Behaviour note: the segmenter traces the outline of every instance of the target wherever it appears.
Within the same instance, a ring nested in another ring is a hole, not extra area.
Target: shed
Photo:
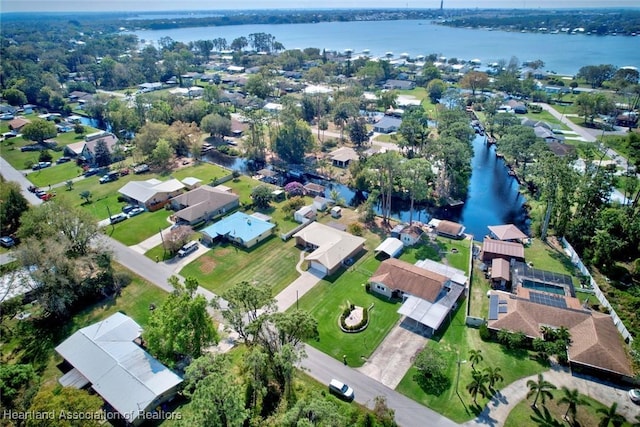
[[[305,183],[304,188],[307,194],[313,196],[324,196],[325,188],[324,186],[311,182],[310,182],[306,184]]]
[[[500,258],[493,258],[491,265],[491,279],[494,285],[494,288],[504,289],[506,288],[506,284],[510,282],[510,267],[509,262],[504,259]]]
[[[403,251],[404,245],[402,241],[396,238],[392,237],[388,237],[379,245],[374,250],[375,254],[383,253],[387,254],[389,257],[394,258],[399,255]]]
[[[338,206],[335,206],[331,208],[330,213],[333,218],[340,218],[341,216],[342,208]]]
[[[320,196],[316,196],[313,201],[313,205],[317,211],[324,211],[328,208],[328,204],[332,202],[332,200]]]
[[[297,210],[294,214],[294,219],[296,222],[303,223],[315,220],[317,215],[317,208],[313,205],[307,205]]]

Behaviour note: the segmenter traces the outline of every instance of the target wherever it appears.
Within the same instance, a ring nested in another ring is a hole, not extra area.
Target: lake
[[[178,41],[185,42],[222,37],[230,43],[236,38],[254,33],[270,33],[288,49],[313,47],[330,50],[341,51],[348,48],[357,53],[368,48],[371,56],[383,56],[387,52],[393,52],[396,57],[405,52],[413,57],[435,53],[448,57],[469,60],[477,58],[481,60],[483,65],[515,56],[521,61],[541,59],[545,62],[545,70],[573,76],[583,65],[612,64],[619,67],[626,66],[640,67],[640,37],[605,36],[523,33],[447,27],[433,24],[426,20],[401,20],[391,21],[324,22],[313,24],[251,25],[211,27],[198,27],[162,30],[142,30],[133,32],[142,40],[156,42],[166,36]]]

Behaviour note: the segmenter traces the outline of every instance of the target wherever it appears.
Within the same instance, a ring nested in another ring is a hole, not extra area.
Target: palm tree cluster
[[[557,426],[563,425],[561,421],[555,419],[548,409],[544,406],[547,400],[552,400],[554,397],[552,390],[558,389],[555,385],[544,379],[543,374],[538,374],[537,380],[529,380],[526,384],[529,390],[526,396],[527,399],[535,396],[531,406],[535,414],[531,417],[534,421],[538,421],[540,425]],[[577,389],[571,389],[564,386],[561,388],[563,395],[558,401],[559,405],[567,405],[563,416],[563,420],[568,422],[572,425],[578,425],[576,421],[579,406],[589,406],[588,401],[581,395]],[[609,408],[599,408],[595,411],[602,416],[597,427],[607,427],[610,425],[617,427],[624,423],[625,418],[617,412],[618,403],[614,402]],[[537,405],[539,400],[543,406],[540,410]]]
[[[471,362],[472,372],[472,382],[465,387],[473,399],[474,404],[478,405],[477,400],[478,395],[484,398],[489,397],[495,390],[494,386],[499,382],[502,382],[504,379],[500,372],[500,367],[485,367],[482,371],[475,368],[477,363],[478,364],[484,360],[481,350],[473,349],[469,351],[469,361]]]

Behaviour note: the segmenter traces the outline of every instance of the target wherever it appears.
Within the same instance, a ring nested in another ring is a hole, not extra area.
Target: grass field
[[[562,419],[566,411],[567,404],[560,404],[559,401],[565,395],[561,389],[552,391],[553,399],[548,399],[544,405],[537,403],[538,408],[534,409],[530,406],[533,402],[533,397],[528,400],[524,400],[517,404],[511,412],[505,422],[504,427],[518,427],[531,425],[542,426],[564,426],[567,422]],[[581,405],[577,407],[577,413],[575,426],[581,426],[585,427],[598,425],[603,415],[597,412],[598,408],[607,409],[605,405],[585,395],[579,395],[588,402],[588,405]],[[630,427],[632,423],[626,422],[619,427]],[[550,416],[546,416],[545,409],[546,408]]]
[[[45,187],[50,184],[52,185],[65,182],[82,175],[83,171],[74,161],[61,164],[55,164],[50,167],[29,173],[27,177],[36,187]]]
[[[200,162],[188,167],[178,169],[171,173],[173,177],[181,180],[187,177],[194,177],[202,180],[203,185],[209,184],[216,179],[229,175],[231,172],[219,166],[213,164]]]
[[[172,212],[163,209],[153,212],[146,212],[128,219],[122,222],[104,227],[104,233],[126,245],[129,246],[139,243],[157,233],[162,229],[167,228],[171,224],[166,220]],[[121,213],[118,211],[111,214]]]
[[[343,272],[336,278],[330,278],[321,281],[303,297],[299,301],[300,309],[307,311],[318,321],[319,340],[307,343],[329,355],[341,361],[346,354],[349,366],[358,367],[364,364],[365,358],[369,357],[382,341],[401,316],[396,313],[400,305],[366,292],[364,285],[380,263],[371,253],[366,259],[361,259],[356,267]],[[338,326],[339,317],[348,302],[361,307],[370,307],[373,303],[373,308],[369,315],[369,327],[360,333],[344,333]]]
[[[250,249],[240,248],[228,243],[222,243],[200,257],[183,268],[180,274],[184,277],[194,277],[199,281],[200,285],[219,295],[223,294],[228,289],[241,281],[255,282],[266,285],[271,286],[273,297],[299,276],[295,268],[299,258],[300,250],[295,247],[295,240],[284,242],[276,236],[273,236]]]

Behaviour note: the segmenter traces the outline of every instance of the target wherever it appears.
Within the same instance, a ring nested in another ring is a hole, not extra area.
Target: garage
[[[317,275],[324,276],[328,274],[328,271],[326,267],[319,262],[311,260],[309,266],[309,270],[315,270],[311,272],[313,273],[317,272],[319,274],[314,274]]]

